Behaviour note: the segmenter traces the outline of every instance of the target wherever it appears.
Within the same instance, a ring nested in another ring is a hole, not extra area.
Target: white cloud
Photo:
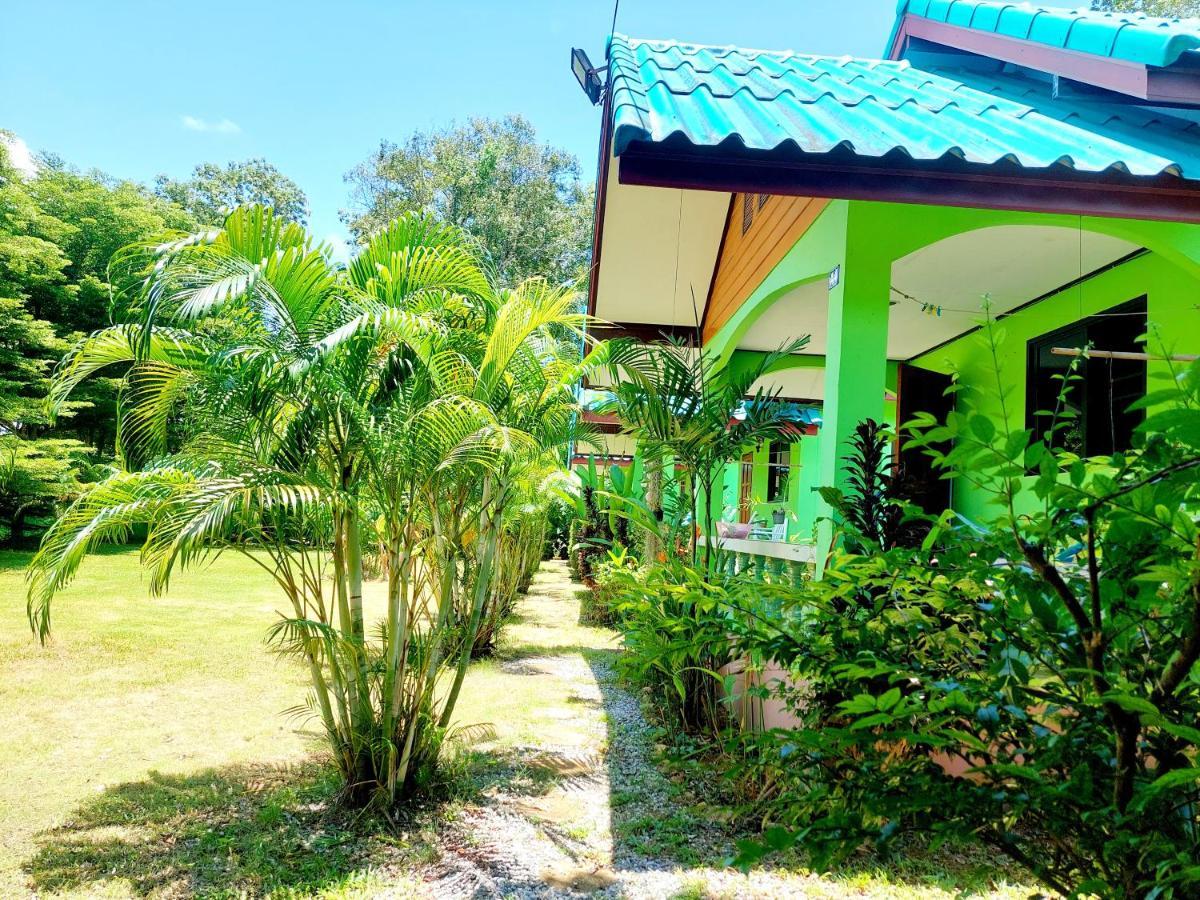
[[[228,118],[224,118],[217,121],[210,121],[190,115],[183,115],[180,120],[184,128],[198,132],[207,132],[227,134],[235,134],[241,131],[240,126]]]
[[[15,135],[10,135],[0,132],[0,141],[4,144],[10,164],[19,172],[26,177],[35,177],[38,171],[38,167],[28,146],[23,140]]]

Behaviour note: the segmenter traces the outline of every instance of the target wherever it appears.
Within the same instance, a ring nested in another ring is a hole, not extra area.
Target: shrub
[[[617,466],[611,466],[605,471],[598,471],[593,460],[589,459],[587,468],[579,473],[580,490],[576,503],[576,514],[570,551],[572,574],[590,588],[596,587],[596,569],[606,558],[610,550],[620,551],[631,546],[631,526],[628,517],[622,514],[624,506],[640,499],[640,486],[635,472],[628,473]]]
[[[798,592],[775,588],[786,614],[776,622],[735,618],[740,650],[784,662],[807,689],[779,691],[802,721],[803,729],[748,737],[765,772],[789,782],[773,799],[768,816],[780,826],[763,845],[744,847],[740,862],[749,863],[766,849],[801,841],[822,863],[847,856],[868,840],[884,846],[904,830],[973,837],[1005,852],[1061,893],[1129,897],[1192,897],[1200,893],[1200,670],[1200,483],[1200,364],[1195,364],[1167,390],[1150,394],[1136,450],[1088,460],[1053,446],[1052,435],[1010,429],[980,413],[967,397],[944,425],[924,416],[913,429],[925,447],[952,441],[949,451],[928,451],[942,468],[992,493],[999,513],[986,532],[954,527],[949,512],[934,523],[920,546],[881,548],[871,534],[857,533],[827,569],[826,577]]]
[[[648,689],[665,724],[689,733],[717,736],[728,718],[719,693],[719,670],[731,660],[728,610],[736,606],[730,595],[739,589],[738,579],[719,575],[707,576],[678,558],[637,571],[614,567],[608,589],[621,597],[616,606],[626,652],[618,659],[621,674]]]
[[[636,578],[637,560],[624,549],[609,551],[608,558],[594,568],[595,586],[581,594],[580,624],[609,627],[617,625],[619,621],[617,609],[627,587],[627,574],[633,574]]]

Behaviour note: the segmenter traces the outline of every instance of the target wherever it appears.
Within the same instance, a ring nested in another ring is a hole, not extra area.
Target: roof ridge
[[[638,44],[667,48],[726,51],[725,55],[738,54],[751,57],[756,56],[767,56],[783,58],[793,57],[807,59],[850,60],[866,63],[881,63],[897,67],[912,65],[906,60],[890,60],[882,57],[876,58],[857,57],[851,54],[821,54],[800,52],[793,49],[779,49],[745,48],[730,44],[722,45],[690,42],[676,39],[640,38],[621,33],[614,33],[613,40],[620,39],[631,49]]]
[[[1086,8],[1069,9],[1018,0],[899,0],[896,17],[888,43],[889,53],[893,52],[904,19],[909,16],[979,33],[992,34],[1019,41],[1148,66],[1167,67],[1176,64],[1185,53],[1200,54],[1200,17],[1174,17],[1154,16],[1141,12],[1105,11]]]

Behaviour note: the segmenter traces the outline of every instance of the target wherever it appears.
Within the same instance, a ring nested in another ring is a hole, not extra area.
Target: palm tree
[[[344,270],[297,225],[282,222],[263,206],[235,209],[220,230],[126,248],[113,269],[130,322],[92,334],[73,349],[57,370],[51,403],[61,405],[80,381],[110,366],[124,367],[119,452],[126,467],[84,494],[49,531],[30,569],[29,612],[35,628],[46,637],[54,594],[70,581],[88,550],[103,541],[126,539],[135,525],[147,526],[143,552],[154,592],[167,589],[172,572],[229,550],[245,553],[273,576],[292,607],[270,632],[277,649],[302,659],[312,678],[309,710],[321,719],[351,802],[389,805],[427,782],[451,722],[485,599],[493,589],[493,562],[520,477],[564,439],[575,402],[570,383],[584,364],[559,358],[556,335],[579,333],[584,319],[572,311],[572,292],[535,281],[506,292],[492,290],[473,244],[459,231],[416,215],[398,220],[374,238]],[[362,598],[364,547],[379,547],[387,575],[386,612],[376,634],[367,631]],[[456,661],[447,659],[455,606],[465,596],[465,573],[473,573],[468,648]]]
[[[626,433],[634,436],[645,457],[659,465],[665,457],[673,457],[681,476],[680,499],[690,513],[689,549],[693,564],[697,564],[696,525],[702,521],[704,535],[713,536],[712,502],[726,466],[740,458],[745,448],[775,439],[790,439],[796,419],[795,408],[780,401],[778,388],[769,390],[755,385],[808,343],[807,335],[784,344],[778,350],[758,356],[747,366],[718,365],[709,353],[676,341],[642,342],[629,339],[613,340],[606,349],[605,361],[614,387],[600,410],[617,414]],[[705,557],[710,567],[715,564],[716,554],[709,552]]]

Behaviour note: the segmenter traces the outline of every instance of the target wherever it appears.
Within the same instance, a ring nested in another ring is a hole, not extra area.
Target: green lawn
[[[0,897],[19,895],[34,888],[81,896],[146,894],[181,895],[227,883],[230,891],[368,896],[385,881],[393,892],[406,864],[429,851],[420,833],[387,837],[385,829],[353,828],[328,807],[333,784],[320,760],[322,744],[312,725],[281,714],[303,700],[307,684],[301,668],[270,653],[263,640],[281,599],[267,575],[249,560],[233,555],[176,579],[166,597],[150,598],[135,551],[111,550],[88,560],[77,582],[55,602],[52,641],[43,648],[32,637],[24,612],[24,570],[29,554],[0,552],[0,772]],[[492,748],[546,739],[546,711],[572,708],[556,682],[505,673],[494,661],[474,666],[459,707],[458,722],[493,726]],[[563,620],[543,649],[605,639],[603,633]],[[571,716],[552,718],[556,742],[573,742]],[[537,627],[516,621],[509,640],[538,642]],[[368,614],[381,605],[380,585],[367,585]]]
[[[304,679],[299,669],[267,652],[262,637],[275,612],[279,591],[251,561],[230,556],[208,569],[179,577],[166,597],[150,598],[135,552],[110,551],[88,561],[79,580],[55,602],[53,640],[44,648],[33,639],[25,615],[23,570],[28,554],[0,553],[0,707],[0,855],[0,895],[9,896],[26,888],[20,866],[37,848],[39,834],[65,822],[116,785],[154,777],[162,783],[209,769],[300,760],[317,743],[279,713],[303,699]]]
[[[446,846],[442,836],[480,804],[497,803],[557,837],[589,844],[582,861],[607,859],[610,844],[621,844],[677,868],[683,896],[725,896],[715,882],[728,883],[718,860],[697,857],[696,835],[710,826],[711,810],[686,788],[652,769],[644,776],[669,794],[668,809],[642,816],[638,796],[612,795],[611,835],[575,826],[580,798],[547,761],[577,750],[583,759],[602,758],[615,736],[589,667],[554,664],[605,658],[616,646],[612,632],[577,625],[578,604],[560,595],[535,592],[523,600],[495,659],[473,664],[455,717],[461,725],[489,725],[489,736],[459,756],[443,798],[390,823],[339,810],[331,801],[337,786],[318,737],[281,712],[302,702],[307,684],[297,665],[274,658],[262,641],[280,600],[272,581],[250,561],[232,555],[176,580],[166,598],[149,598],[135,552],[114,550],[89,559],[78,582],[57,602],[52,643],[41,648],[30,634],[24,611],[24,554],[0,553],[0,782],[0,898],[30,895],[78,897],[411,897]],[[986,856],[943,853],[821,878],[800,869],[782,895],[942,898],[957,893],[1009,898],[1029,895],[1030,887],[1011,882],[999,888]],[[380,613],[382,585],[367,586],[368,616]]]

